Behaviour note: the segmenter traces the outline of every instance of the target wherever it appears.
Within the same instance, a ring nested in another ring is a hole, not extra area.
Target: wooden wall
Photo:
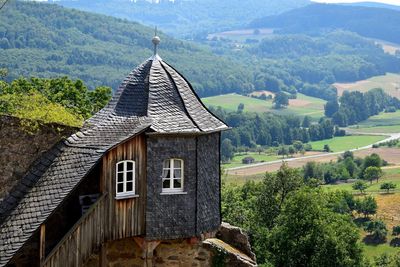
[[[141,235],[145,234],[145,212],[146,190],[146,136],[142,134],[118,146],[107,153],[103,158],[101,176],[101,183],[100,187],[102,192],[108,192],[108,208],[109,212],[107,226],[107,239],[112,240]],[[123,160],[135,160],[136,181],[135,186],[138,197],[118,200],[115,199],[116,183],[115,184],[116,176],[115,169],[116,163]]]
[[[145,234],[145,212],[146,190],[146,136],[142,134],[116,147],[105,154],[101,162],[99,180],[100,178],[100,190],[102,195],[97,201],[80,219],[64,237],[52,251],[41,265],[48,267],[73,266],[82,266],[92,253],[100,248],[101,244],[110,240],[116,240]],[[135,185],[137,197],[117,200],[115,197],[116,163],[123,160],[135,160],[135,166],[136,181]]]

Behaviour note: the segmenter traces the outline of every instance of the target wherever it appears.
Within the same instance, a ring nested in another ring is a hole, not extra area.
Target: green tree
[[[330,145],[325,144],[323,148],[323,151],[326,152],[331,152],[331,150],[329,146]]]
[[[376,179],[378,183],[380,177],[382,177],[383,173],[380,167],[370,166],[366,168],[364,172],[364,178],[372,183],[373,180]]]
[[[238,108],[237,106],[237,111],[238,113],[242,113],[244,109],[244,107],[245,107],[243,103],[239,103]]]
[[[283,206],[282,211],[276,219],[276,224],[271,230],[268,242],[268,256],[274,266],[359,266],[362,260],[362,250],[358,242],[359,236],[357,228],[352,221],[350,215],[346,215],[337,213],[328,208],[326,195],[320,190],[316,189],[304,189],[293,192],[288,198]]]
[[[282,92],[277,92],[273,100],[274,106],[274,108],[279,109],[280,109],[289,105],[289,99],[286,93]]]
[[[392,188],[393,190],[398,186],[395,183],[391,182],[384,182],[386,183],[382,183],[380,187],[381,188],[379,189],[386,190],[387,193],[389,193]]]
[[[352,188],[355,190],[359,190],[361,194],[364,194],[366,189],[368,188],[368,186],[365,182],[358,180],[352,185]]]
[[[230,140],[226,138],[226,139],[223,140],[221,144],[221,158],[223,162],[226,162],[232,159],[234,155],[234,148]]]
[[[378,220],[378,221],[368,221],[364,228],[370,235],[369,235],[371,239],[378,243],[382,243],[386,241],[386,237],[388,232],[385,224],[383,221]]]
[[[365,217],[369,217],[368,216],[376,213],[377,209],[377,204],[375,199],[371,196],[367,196],[362,199],[358,199],[356,202],[355,206],[355,210],[359,213],[364,214]]]

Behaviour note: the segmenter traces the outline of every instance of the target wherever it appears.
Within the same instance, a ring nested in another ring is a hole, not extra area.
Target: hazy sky
[[[344,3],[361,2],[377,2],[389,4],[395,5],[399,5],[400,7],[400,0],[371,0],[373,1],[365,0],[311,0],[315,2],[333,3]]]

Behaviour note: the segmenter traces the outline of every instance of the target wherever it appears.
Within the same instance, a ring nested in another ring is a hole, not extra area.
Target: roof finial
[[[157,54],[157,47],[160,42],[160,38],[157,35],[157,27],[155,27],[155,34],[153,38],[152,37],[152,42],[154,45],[154,56],[158,55]]]

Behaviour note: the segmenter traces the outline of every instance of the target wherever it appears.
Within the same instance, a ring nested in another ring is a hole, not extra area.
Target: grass
[[[380,179],[379,183],[374,182],[373,185],[366,190],[366,194],[373,194],[378,204],[378,211],[374,219],[378,218],[384,221],[388,229],[387,242],[383,244],[375,245],[369,245],[363,244],[363,250],[368,259],[372,261],[374,257],[384,254],[382,253],[394,254],[400,252],[400,248],[393,247],[389,245],[392,238],[391,230],[394,225],[400,225],[400,206],[398,205],[400,202],[400,168],[384,169],[384,176]],[[397,186],[396,193],[387,194],[383,193],[379,188],[383,182],[394,182]],[[328,190],[346,190],[354,193],[358,193],[351,188],[352,183],[346,183],[344,184],[322,186]],[[361,229],[362,238],[367,234]]]
[[[374,181],[371,186],[368,182],[369,187],[366,189],[366,193],[374,193],[385,192],[380,189],[380,185],[385,182],[391,182],[396,183],[397,187],[396,191],[400,191],[400,168],[395,168],[391,169],[384,169],[384,176],[380,179],[378,183]],[[341,190],[350,191],[354,193],[359,193],[358,189],[357,191],[352,189],[352,184],[354,183],[340,183],[342,184],[330,185],[324,185],[324,189],[329,190],[327,191],[337,190]]]
[[[370,90],[374,88],[381,88],[388,94],[396,97],[400,97],[400,74],[387,73],[386,75],[377,76],[370,78],[366,80],[360,81],[353,83],[335,83],[334,85],[338,90],[340,96],[344,90],[365,92]]]
[[[388,133],[395,133],[400,132],[400,110],[393,113],[385,113],[383,112],[377,115],[373,116],[366,120],[356,125],[349,128],[357,131],[364,132],[369,133],[367,132],[375,133],[379,132]]]
[[[324,107],[325,101],[317,98],[311,97],[298,93],[297,95],[297,99],[293,100],[290,100],[290,105],[286,108],[277,110],[272,108],[273,106],[272,100],[262,100],[236,94],[228,94],[204,98],[201,100],[208,106],[220,106],[224,109],[231,111],[236,111],[239,104],[242,103],[244,104],[244,111],[251,112],[256,112],[260,113],[267,112],[272,112],[277,114],[286,115],[298,115],[303,116],[308,115],[314,118],[318,119],[324,115]]]
[[[323,150],[324,145],[329,145],[332,152],[337,152],[344,151],[356,148],[360,148],[374,143],[382,140],[386,138],[385,136],[367,135],[348,135],[350,136],[336,137],[329,139],[319,141],[309,142],[312,146],[313,150],[319,151]]]
[[[252,157],[254,158],[256,163],[259,162],[267,162],[276,160],[281,159],[281,156],[262,153],[261,154],[257,153],[247,152],[249,153],[242,154],[238,154],[233,157],[230,163],[223,164],[222,166],[225,168],[230,168],[242,166],[247,165],[242,163],[242,159],[246,157]]]

